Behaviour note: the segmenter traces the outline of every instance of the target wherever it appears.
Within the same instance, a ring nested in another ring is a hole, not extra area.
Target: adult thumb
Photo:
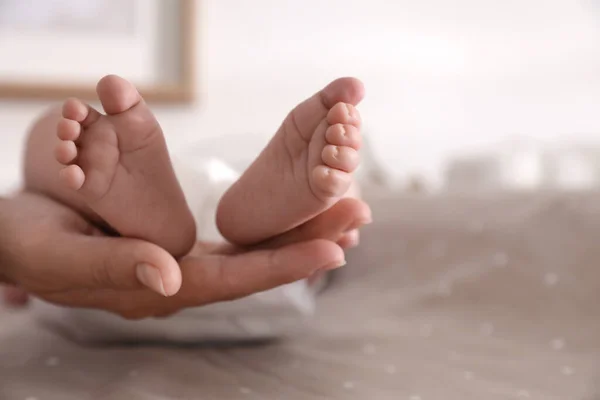
[[[71,242],[70,251],[62,255],[62,278],[64,283],[68,282],[74,286],[96,289],[130,290],[145,287],[166,297],[175,295],[180,289],[182,282],[181,272],[177,261],[165,250],[153,244],[141,240],[118,237],[102,237],[77,235]]]

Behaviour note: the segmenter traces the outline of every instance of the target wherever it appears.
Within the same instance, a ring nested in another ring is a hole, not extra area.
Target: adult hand
[[[337,268],[344,263],[343,249],[334,242],[345,240],[348,232],[352,232],[370,220],[370,209],[359,200],[346,199],[330,210],[306,224],[252,250],[243,250],[220,244],[198,243],[192,253],[178,262],[162,249],[150,243],[135,239],[108,237],[75,212],[47,198],[28,193],[21,193],[15,198],[0,200],[0,281],[15,285],[40,298],[53,303],[68,306],[103,309],[130,318],[139,318],[168,315],[185,308],[238,298],[312,276],[317,273]]]

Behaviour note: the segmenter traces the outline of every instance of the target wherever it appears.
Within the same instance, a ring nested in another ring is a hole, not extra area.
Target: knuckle
[[[218,276],[216,288],[212,293],[215,301],[225,301],[238,299],[247,295],[247,284],[245,285],[238,274],[236,274],[234,269],[228,268],[223,261],[225,259],[221,259],[218,266]]]
[[[115,283],[112,276],[110,272],[112,269],[113,264],[112,260],[112,256],[106,256],[98,263],[92,265],[92,269],[91,274],[93,280],[93,284],[102,287],[113,287],[114,283]]]

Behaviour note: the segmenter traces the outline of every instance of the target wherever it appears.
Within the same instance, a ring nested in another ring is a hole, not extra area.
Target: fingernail
[[[167,297],[163,282],[162,277],[158,269],[148,264],[142,263],[137,266],[136,271],[136,275],[139,281],[144,285],[154,291],[166,297]]]
[[[339,155],[340,152],[339,147],[335,146],[333,148],[333,157],[336,159],[338,159]]]
[[[342,260],[331,264],[321,269],[321,271],[328,271],[337,269],[343,267],[348,264],[347,263],[346,260]]]
[[[352,236],[348,239],[347,248],[354,248],[359,246],[360,242],[359,236],[357,235],[353,235],[355,236]]]

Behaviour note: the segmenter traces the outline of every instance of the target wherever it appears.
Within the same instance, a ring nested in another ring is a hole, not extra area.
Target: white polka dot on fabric
[[[431,337],[433,333],[433,326],[430,324],[425,324],[421,326],[420,331],[421,336],[426,337]]]
[[[507,254],[502,252],[497,252],[499,253],[494,254],[492,260],[494,266],[499,267],[503,267],[507,266],[509,262],[509,258]]]
[[[551,341],[551,346],[553,349],[558,351],[563,349],[565,347],[565,343],[564,339],[560,338],[556,338]]]
[[[246,395],[248,395],[252,393],[252,390],[250,388],[246,387],[240,387],[239,390],[240,393]]]
[[[568,376],[570,376],[574,374],[574,370],[572,367],[568,366],[563,366],[561,369],[562,374]]]
[[[468,227],[467,229],[472,233],[479,234],[483,232],[485,227],[484,223],[480,221],[474,220],[473,220],[469,222]]]
[[[494,325],[490,323],[483,323],[480,327],[480,331],[482,335],[486,336],[490,336],[493,335],[495,328],[494,330]]]
[[[367,355],[375,355],[377,351],[376,348],[377,347],[373,344],[370,343],[366,344],[365,344],[362,349],[363,353]]]
[[[343,388],[347,390],[351,390],[355,388],[355,383],[351,381],[347,381],[343,383]]]
[[[544,284],[549,287],[553,287],[557,285],[559,280],[558,275],[554,273],[546,273],[544,277]]]
[[[386,364],[385,369],[386,373],[392,375],[396,373],[397,371],[397,367],[395,365],[391,364],[387,365]]]
[[[45,361],[46,366],[51,367],[55,367],[59,365],[60,363],[60,359],[57,357],[50,357]]]

